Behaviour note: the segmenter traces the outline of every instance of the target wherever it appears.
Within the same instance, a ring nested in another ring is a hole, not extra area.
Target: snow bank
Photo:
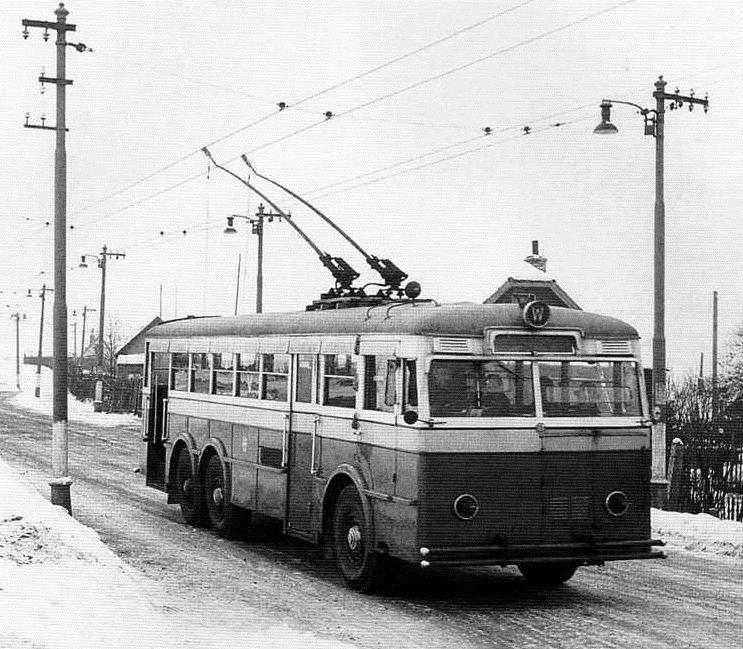
[[[103,544],[94,531],[78,523],[61,508],[52,505],[28,485],[7,463],[0,459],[0,648],[31,647],[39,649],[160,649],[191,647],[202,649],[233,647],[274,647],[348,649],[349,645],[285,627],[226,629],[212,626],[174,608],[175,603],[159,586],[125,564]]]
[[[35,389],[37,380],[36,367],[23,364],[20,377],[21,389],[10,401],[15,406],[51,415],[53,395],[52,371],[45,367],[41,367],[40,382],[40,397],[35,397]],[[93,424],[97,426],[108,427],[139,427],[141,420],[136,416],[129,414],[117,414],[97,413],[93,412],[93,402],[80,402],[73,395],[68,395],[68,420],[77,422]],[[9,365],[4,364],[0,377],[0,390],[16,391],[16,377],[13,366],[11,374]]]
[[[653,535],[666,541],[670,548],[678,548],[695,552],[703,552],[743,559],[743,523],[721,520],[707,514],[689,514],[664,511],[653,509],[651,513]]]

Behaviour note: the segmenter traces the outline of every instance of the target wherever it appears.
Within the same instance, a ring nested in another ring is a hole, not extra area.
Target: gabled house
[[[536,300],[544,302],[550,305],[580,310],[581,308],[557,283],[555,279],[549,279],[546,275],[547,258],[540,255],[538,248],[538,241],[532,241],[532,254],[523,260],[531,266],[523,270],[518,278],[511,277],[483,302],[487,303],[516,303],[523,307],[527,303]]]
[[[117,351],[115,355],[116,361],[116,373],[117,377],[130,378],[141,376],[144,370],[144,356],[146,332],[164,321],[159,317],[155,317]]]

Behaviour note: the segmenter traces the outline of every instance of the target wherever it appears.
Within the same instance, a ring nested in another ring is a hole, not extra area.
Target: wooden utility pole
[[[39,330],[39,339],[37,359],[36,384],[35,389],[35,397],[40,399],[40,383],[43,335],[43,331],[45,304],[45,293],[55,290],[46,287],[45,283],[40,290],[41,306]],[[30,289],[29,291],[29,297],[30,295]]]
[[[54,130],[56,134],[55,162],[54,237],[54,288],[55,292],[53,325],[54,335],[53,353],[54,357],[53,379],[54,391],[52,422],[52,479],[50,483],[52,504],[61,505],[71,514],[70,488],[72,481],[69,476],[68,455],[67,370],[67,334],[66,273],[66,196],[67,188],[65,136],[67,131],[65,114],[66,86],[72,84],[72,80],[66,79],[66,48],[69,44],[81,52],[89,49],[83,44],[67,43],[66,32],[76,30],[76,26],[67,22],[68,11],[61,2],[55,12],[56,22],[22,19],[23,37],[28,38],[28,27],[44,29],[44,40],[48,40],[50,30],[56,32],[56,78],[49,78],[42,75],[39,79],[41,83],[53,83],[56,87],[56,126],[25,124],[26,127]]]
[[[88,308],[87,305],[83,307],[82,315],[83,314],[81,341],[80,359],[81,364],[84,359],[84,353],[86,344],[85,340],[86,328],[86,323],[87,313],[96,311],[96,309]]]
[[[719,401],[718,378],[718,292],[714,290],[713,295],[712,334],[712,409],[713,429],[717,429],[719,417]]]
[[[20,354],[19,349],[20,345],[19,340],[19,323],[21,319],[25,319],[27,315],[17,312],[9,316],[16,321],[16,389],[20,391]]]

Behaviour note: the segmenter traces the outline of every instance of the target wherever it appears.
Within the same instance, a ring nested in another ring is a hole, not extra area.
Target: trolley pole
[[[55,161],[54,238],[54,283],[55,291],[53,329],[53,354],[54,358],[53,377],[54,391],[52,421],[52,479],[50,483],[52,504],[61,505],[71,514],[70,488],[72,481],[69,476],[68,455],[67,370],[67,334],[66,275],[66,194],[67,187],[65,135],[67,130],[65,112],[66,86],[72,84],[72,80],[66,79],[66,46],[71,45],[81,52],[89,49],[83,44],[67,43],[66,32],[76,30],[76,26],[67,22],[68,11],[61,2],[55,12],[56,22],[22,19],[24,39],[29,37],[28,27],[44,29],[44,39],[48,40],[50,30],[56,32],[56,78],[40,77],[40,83],[53,83],[56,87],[56,126],[25,124],[26,127],[54,130],[56,134]]]

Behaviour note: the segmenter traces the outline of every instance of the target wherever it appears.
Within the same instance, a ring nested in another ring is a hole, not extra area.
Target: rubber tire
[[[191,465],[190,452],[185,448],[181,448],[175,461],[175,475],[173,481],[175,488],[177,501],[180,505],[181,511],[187,524],[200,527],[203,523],[203,514],[200,489],[197,480],[193,474]]]
[[[354,485],[347,485],[341,491],[336,501],[332,517],[333,556],[338,570],[350,588],[366,593],[379,589],[382,579],[382,557],[370,547],[368,541],[371,534],[371,524],[366,517],[358,491]],[[353,547],[351,537],[351,529],[355,530]]]
[[[555,587],[563,584],[570,580],[575,573],[578,567],[575,563],[566,562],[564,563],[533,563],[521,564],[517,567],[529,583],[539,586],[550,586]]]
[[[235,524],[235,508],[230,502],[230,496],[222,463],[218,455],[214,454],[209,459],[203,472],[203,498],[206,522],[221,536],[228,537],[234,532]]]

